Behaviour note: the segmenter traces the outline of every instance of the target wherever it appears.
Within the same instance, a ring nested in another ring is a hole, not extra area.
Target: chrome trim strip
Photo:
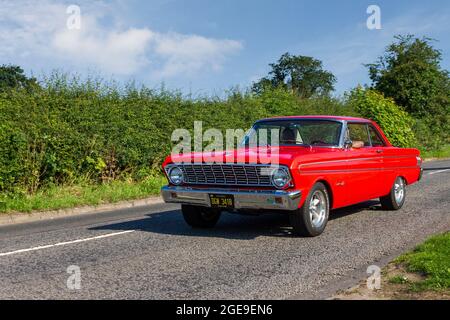
[[[347,129],[347,121],[343,120],[342,121],[341,132],[339,144],[339,148],[345,150],[345,141]]]
[[[415,157],[410,155],[402,156],[388,156],[378,155],[380,156],[376,156],[364,158],[348,158],[336,160],[331,160],[314,162],[306,163],[299,164],[299,168],[301,168],[307,166],[315,165],[320,164],[324,164],[345,162],[362,161],[369,160],[398,159],[403,159]]]
[[[165,167],[169,166],[186,165],[226,165],[247,166],[263,166],[272,168],[283,167],[287,167],[286,165],[278,164],[262,164],[256,163],[257,164],[248,163],[236,163],[238,162],[229,163],[225,162],[221,163],[199,162],[172,162],[174,163],[170,163]]]
[[[396,167],[376,168],[361,168],[353,169],[333,170],[316,170],[302,171],[302,174],[306,174],[304,175],[315,173],[313,174],[325,172],[328,173],[340,173],[351,172],[372,171],[385,171],[401,169],[420,169],[420,167],[415,166],[412,166],[408,167]]]
[[[178,203],[211,207],[209,194],[225,194],[234,196],[235,204],[235,209],[261,209],[284,210],[297,210],[301,199],[301,190],[290,191],[276,190],[249,190],[241,189],[219,188],[198,188],[175,186],[165,186],[161,188],[161,194],[165,202],[170,203]]]

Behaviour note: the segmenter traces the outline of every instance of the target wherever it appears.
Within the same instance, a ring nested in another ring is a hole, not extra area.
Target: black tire
[[[211,228],[215,226],[220,218],[221,212],[218,210],[205,207],[188,205],[182,205],[182,208],[181,208],[184,219],[188,225],[194,228]]]
[[[406,197],[406,183],[403,177],[397,177],[393,185],[389,194],[380,198],[381,206],[383,210],[397,210],[401,209],[405,201]],[[399,200],[399,187],[403,192],[401,199],[402,200]]]
[[[313,186],[304,202],[303,206],[289,215],[290,222],[293,229],[293,234],[296,235],[308,237],[314,237],[322,234],[325,229],[329,217],[330,207],[329,195],[326,186],[322,183],[318,182]],[[317,200],[316,196],[320,197],[322,202],[324,202],[322,207],[325,211],[320,214],[320,218],[315,223],[311,215],[310,205],[312,205],[312,200]],[[323,196],[318,196],[319,193]]]

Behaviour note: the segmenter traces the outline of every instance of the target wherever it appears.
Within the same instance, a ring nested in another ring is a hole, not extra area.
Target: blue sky
[[[351,1],[225,0],[221,1],[205,0],[153,0],[149,1],[131,0],[100,1],[0,0],[0,63],[20,64],[28,73],[38,75],[48,73],[55,69],[82,74],[100,74],[107,78],[125,82],[132,79],[152,87],[159,87],[163,81],[166,87],[197,95],[218,94],[234,86],[246,87],[269,71],[268,64],[277,60],[284,52],[315,57],[323,61],[325,68],[337,75],[336,94],[341,94],[359,84],[368,83],[367,69],[361,64],[373,62],[397,34],[413,34],[437,39],[435,46],[443,51],[443,68],[450,69],[450,2],[446,0],[412,1]],[[366,25],[367,16],[366,9],[373,3],[381,8],[381,30],[369,30]],[[81,10],[81,29],[67,29],[67,7],[72,4],[78,5]]]

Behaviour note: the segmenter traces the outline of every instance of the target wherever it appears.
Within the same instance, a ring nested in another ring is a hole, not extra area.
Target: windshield
[[[340,138],[342,126],[341,122],[329,120],[274,120],[270,121],[257,122],[247,134],[244,138],[242,145],[247,146],[263,146],[286,145],[331,146],[338,146]]]

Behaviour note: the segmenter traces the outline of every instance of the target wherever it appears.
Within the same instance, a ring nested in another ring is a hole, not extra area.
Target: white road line
[[[443,169],[445,170],[441,170],[430,172],[429,175],[433,175],[438,173],[442,173],[445,172],[450,171],[450,169]]]
[[[114,233],[107,234],[93,237],[89,238],[79,239],[71,241],[57,243],[55,244],[40,246],[24,249],[17,250],[9,252],[4,253],[0,253],[0,257],[6,256],[27,252],[40,250],[54,247],[61,246],[78,243],[85,242],[93,240],[101,239],[110,237],[129,233],[136,231],[134,230],[129,230],[125,231]]]

